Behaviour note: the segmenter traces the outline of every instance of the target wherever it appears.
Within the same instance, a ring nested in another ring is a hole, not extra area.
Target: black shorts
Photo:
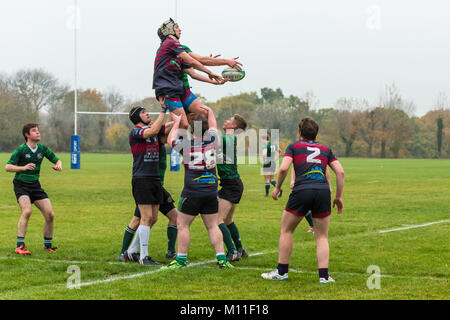
[[[289,199],[284,210],[298,216],[305,216],[308,211],[311,210],[313,218],[324,218],[330,215],[331,211],[331,197],[329,189],[305,189],[303,190],[295,191],[290,194]]]
[[[162,186],[163,194],[163,200],[160,204],[159,210],[162,214],[167,215],[171,210],[175,208],[174,201],[169,192],[163,187]],[[136,206],[134,216],[138,217],[139,218],[141,217],[139,209],[137,205]]]
[[[195,216],[199,214],[213,214],[218,213],[218,200],[217,196],[206,196],[204,197],[180,198],[178,207],[178,211],[186,214]]]
[[[40,200],[48,198],[48,196],[44,190],[42,188],[39,181],[38,181],[31,183],[26,183],[19,180],[14,179],[13,182],[14,187],[14,191],[17,201],[18,201],[21,196],[28,196],[30,199],[31,203],[33,203],[37,200]]]
[[[133,196],[135,200],[136,205],[153,205],[160,204],[163,199],[163,193],[162,188],[161,181],[159,177],[149,177],[145,178],[132,178],[132,190]]]
[[[263,166],[262,171],[264,175],[273,175],[275,173],[276,169],[276,163],[272,161],[271,162],[265,163]]]
[[[239,203],[242,196],[243,192],[244,189],[243,184],[240,178],[235,178],[237,179],[226,179],[220,180],[220,184],[221,188],[218,193],[220,199],[223,199],[228,201],[234,204],[238,204]]]

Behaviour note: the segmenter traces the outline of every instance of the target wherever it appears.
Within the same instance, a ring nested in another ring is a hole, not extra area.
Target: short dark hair
[[[33,128],[38,127],[39,125],[35,123],[29,123],[25,125],[24,126],[22,130],[22,133],[24,137],[25,141],[27,141],[27,139],[26,134],[30,134],[30,130]]]
[[[302,137],[309,140],[315,140],[319,130],[319,126],[317,122],[312,118],[308,116],[304,118],[300,121],[298,125],[299,127],[299,131]]]
[[[236,113],[233,117],[234,121],[233,121],[235,125],[236,123],[237,128],[241,129],[245,131],[247,127],[247,123],[243,117],[237,114]]]

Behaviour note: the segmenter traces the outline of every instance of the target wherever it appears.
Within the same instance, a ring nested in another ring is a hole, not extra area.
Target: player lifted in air
[[[29,123],[24,126],[22,132],[26,142],[17,148],[13,153],[5,168],[9,172],[15,172],[15,176],[13,181],[15,194],[22,213],[18,223],[17,244],[15,252],[22,255],[29,255],[32,253],[26,248],[25,241],[25,237],[27,230],[28,222],[32,212],[32,204],[34,203],[40,210],[44,217],[44,251],[55,252],[56,247],[52,247],[52,243],[54,228],[54,213],[51,202],[46,193],[41,187],[39,180],[41,164],[44,157],[56,165],[51,167],[56,171],[62,171],[62,163],[54,153],[46,146],[39,143],[41,137],[39,131],[38,124]]]
[[[179,126],[182,117],[176,117],[173,129],[170,133],[168,139],[168,143],[183,155],[183,161],[185,168],[184,186],[179,203],[177,220],[178,236],[178,247],[176,259],[164,269],[177,269],[185,267],[187,263],[187,256],[190,243],[190,225],[198,214],[201,215],[203,222],[208,232],[210,241],[214,249],[218,263],[220,268],[232,268],[233,266],[226,260],[226,256],[224,251],[222,234],[218,226],[218,209],[216,165],[215,159],[217,146],[218,136],[216,120],[211,108],[203,107],[208,115],[207,120],[198,116],[194,119],[197,124],[200,124],[201,130],[196,130],[195,126],[191,121],[191,128],[194,128],[194,135],[193,139],[188,140],[186,136],[182,139],[178,138],[180,133],[175,131]]]
[[[208,69],[201,63],[188,54],[178,40],[181,35],[181,30],[178,25],[171,19],[163,23],[159,30],[158,34],[163,40],[157,52],[154,65],[153,87],[156,98],[165,97],[165,102],[170,111],[177,115],[182,116],[180,126],[182,128],[188,128],[187,112],[191,112],[202,115],[206,118],[206,113],[198,99],[192,93],[188,87],[185,87],[182,79],[184,71],[188,73],[195,79],[214,84],[223,84],[225,80]],[[208,77],[202,75],[195,72],[193,68],[206,73]]]
[[[222,142],[218,158],[220,157],[221,161],[218,161],[217,170],[220,177],[219,206],[219,227],[222,232],[224,241],[227,248],[227,260],[231,262],[239,260],[249,256],[243,247],[237,226],[233,220],[233,216],[237,205],[242,197],[244,187],[238,171],[237,158],[237,139],[236,134],[246,130],[247,124],[245,120],[239,115],[236,114],[224,122],[223,129],[225,133],[222,137]]]
[[[296,178],[294,187],[285,208],[282,218],[279,243],[278,266],[274,271],[262,274],[263,279],[278,280],[287,280],[289,262],[293,246],[293,233],[300,222],[307,212],[311,210],[314,223],[314,233],[319,273],[319,284],[334,282],[328,273],[329,254],[328,231],[330,221],[331,205],[330,189],[326,175],[326,171],[328,164],[336,174],[336,194],[332,205],[337,207],[339,215],[343,210],[343,201],[344,171],[340,163],[329,148],[315,141],[319,128],[318,123],[309,117],[301,119],[299,126],[300,140],[289,145],[286,150],[282,163],[278,172],[278,178],[276,186],[271,196],[277,201],[280,189],[288,172],[290,165],[294,163]]]

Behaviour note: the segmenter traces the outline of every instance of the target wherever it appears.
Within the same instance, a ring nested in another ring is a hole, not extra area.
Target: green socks
[[[222,224],[219,224],[219,228],[221,231],[223,235],[223,240],[227,248],[228,252],[232,252],[236,251],[236,247],[234,245],[231,233],[230,232],[230,231],[224,223],[220,223]]]
[[[136,231],[132,229],[127,226],[123,237],[123,247],[122,245],[121,253],[124,253],[128,248],[131,242]]]
[[[231,236],[236,247],[236,249],[238,249],[242,248],[242,245],[238,229],[234,222],[233,222],[227,226],[228,229]]]
[[[23,245],[25,246],[24,237],[17,237],[17,242],[16,247],[20,247],[18,246]]]
[[[168,248],[169,251],[174,253],[175,252],[176,252],[175,246],[177,237],[177,227],[172,225],[168,225],[167,230]]]
[[[183,265],[187,263],[187,254],[179,253],[178,252],[176,259],[176,260],[178,263]]]
[[[310,212],[309,210],[305,216],[306,219],[310,226],[311,227],[313,227],[314,226],[313,221],[311,210]]]
[[[52,238],[50,238],[44,237],[44,248],[48,249],[51,248],[52,248]]]

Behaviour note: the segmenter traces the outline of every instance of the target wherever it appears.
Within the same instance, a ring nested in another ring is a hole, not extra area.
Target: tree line
[[[281,89],[263,88],[258,92],[246,92],[221,98],[214,102],[210,102],[197,93],[198,98],[205,104],[212,107],[220,124],[236,113],[247,119],[250,127],[257,129],[280,129],[280,145],[282,149],[298,137],[298,122],[305,116],[312,116],[320,125],[318,141],[333,148],[335,154],[342,157],[417,158],[450,158],[450,117],[449,102],[445,93],[440,93],[428,112],[422,117],[413,116],[414,103],[403,98],[395,84],[390,84],[376,102],[372,104],[363,99],[347,98],[339,98],[332,108],[321,108],[317,98],[311,91],[301,97],[293,95],[286,96]],[[0,138],[0,152],[10,152],[24,141],[21,132],[22,125],[29,122],[40,123],[40,129],[46,144],[56,151],[63,152],[70,152],[70,137],[74,132],[74,91],[50,73],[41,69],[24,69],[11,74],[0,74],[0,127],[2,131]],[[128,133],[132,126],[126,115],[87,115],[79,114],[78,119],[78,132],[82,137],[82,152],[129,152]],[[79,111],[126,112],[136,105],[142,105],[150,111],[159,111],[159,104],[153,96],[139,101],[133,101],[114,87],[103,91],[92,89],[78,90],[77,98]]]

